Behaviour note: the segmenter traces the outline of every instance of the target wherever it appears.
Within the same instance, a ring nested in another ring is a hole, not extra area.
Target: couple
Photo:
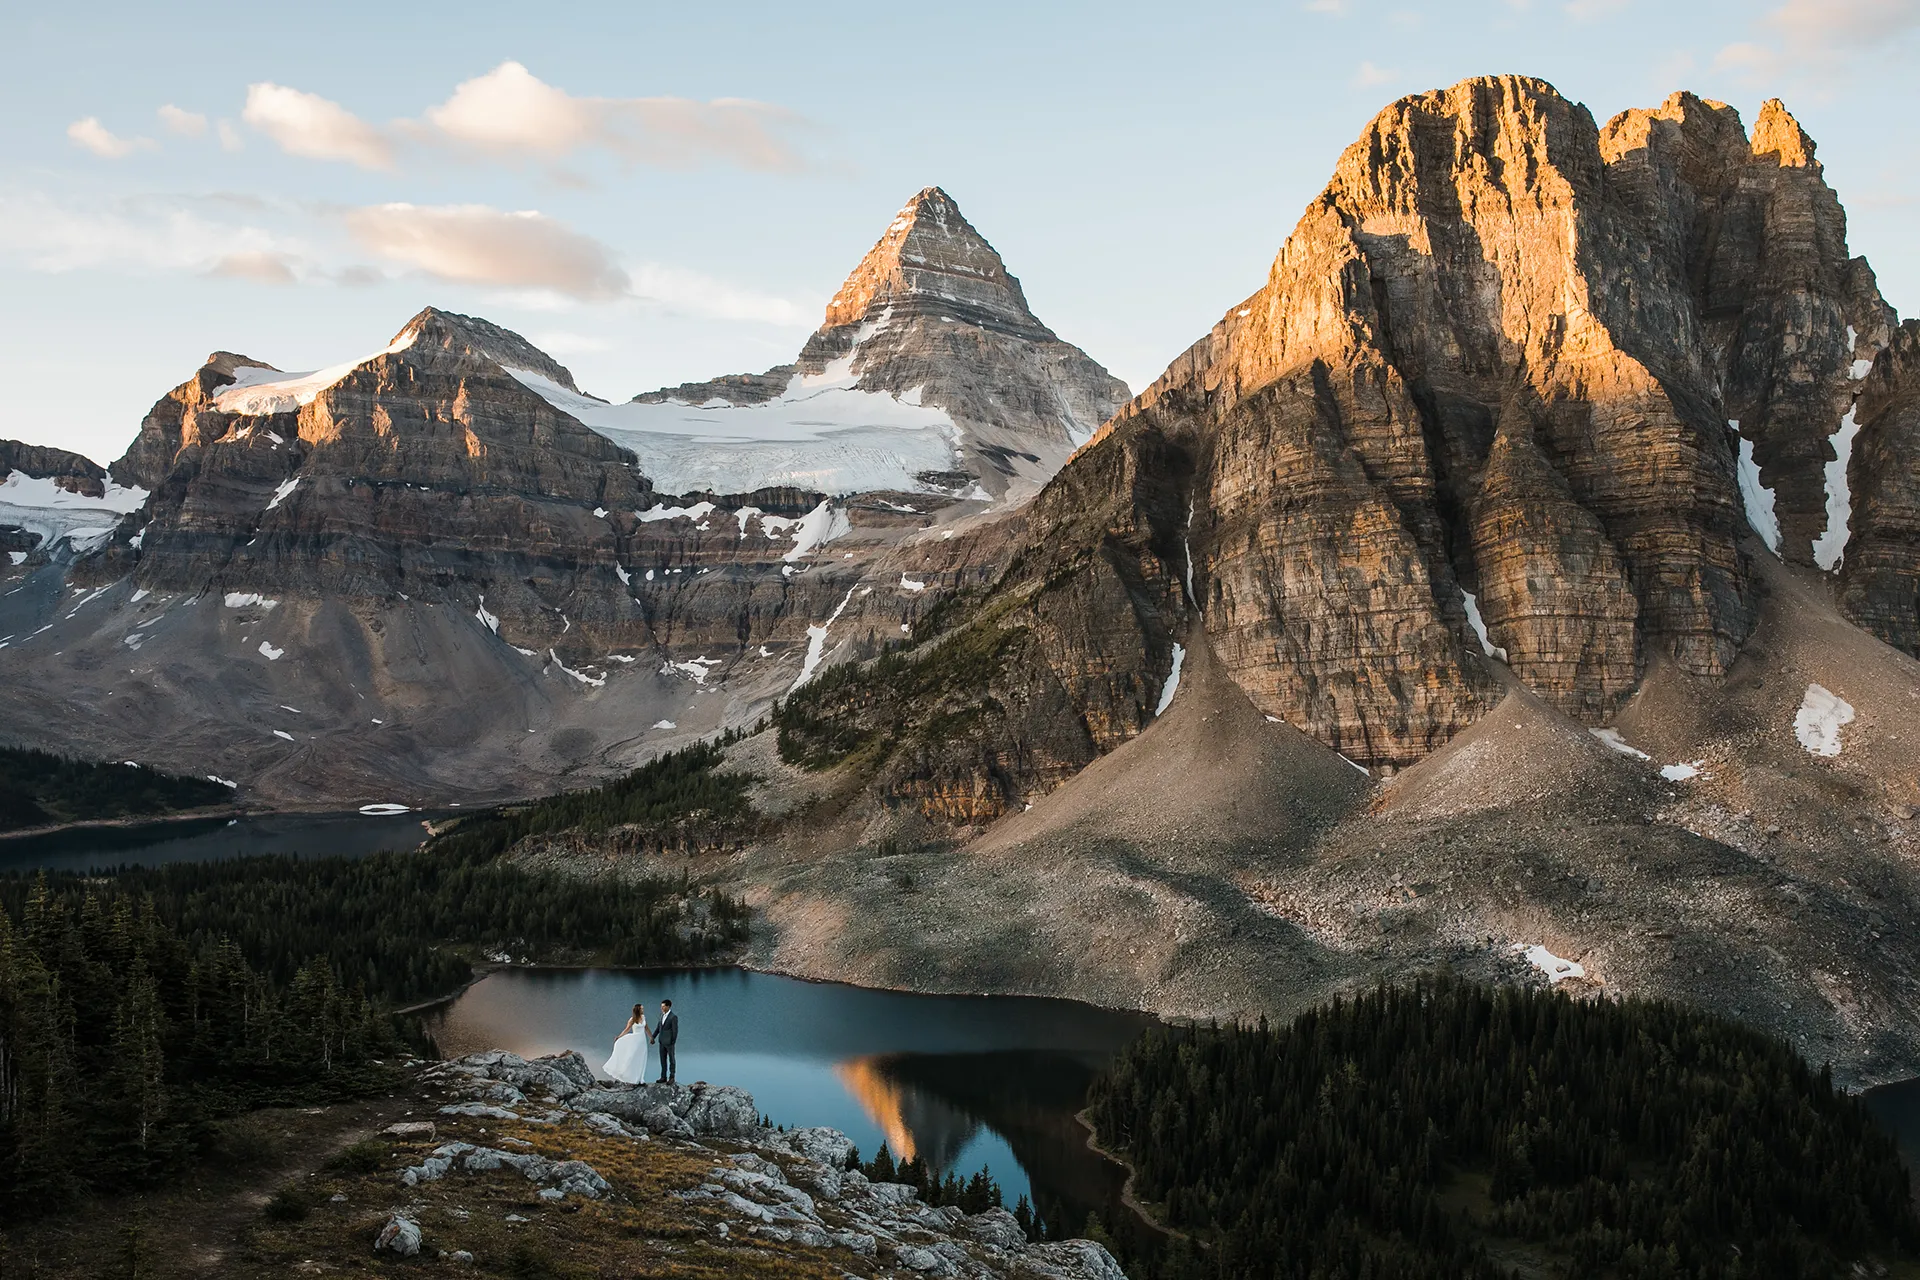
[[[674,1082],[677,1065],[675,1048],[677,1043],[678,1021],[670,999],[661,1001],[661,1018],[656,1031],[648,1031],[643,1004],[636,1004],[604,1067],[606,1074],[614,1080],[630,1084],[645,1082],[648,1042],[656,1044],[661,1052],[659,1082]]]

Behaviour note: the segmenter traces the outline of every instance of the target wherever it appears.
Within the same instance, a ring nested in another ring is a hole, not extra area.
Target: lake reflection
[[[1122,1175],[1086,1148],[1084,1132],[1074,1119],[1095,1072],[1152,1023],[1148,1017],[1059,1000],[1018,997],[926,996],[799,980],[727,968],[700,970],[503,970],[488,976],[427,1020],[443,1052],[451,1056],[500,1047],[529,1057],[577,1048],[599,1069],[634,1003],[644,1002],[653,1021],[661,999],[672,999],[681,1019],[678,1078],[742,1086],[774,1122],[791,1126],[826,1125],[846,1132],[868,1157],[885,1141],[896,1157],[917,1156],[935,1168],[967,1174],[986,1165],[1003,1187],[1009,1205],[1026,1193],[1045,1215],[1078,1229],[1091,1211],[1112,1222]]]

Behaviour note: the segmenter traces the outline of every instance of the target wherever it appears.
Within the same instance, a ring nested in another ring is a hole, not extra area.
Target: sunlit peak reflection
[[[929,1092],[898,1080],[893,1068],[897,1059],[889,1056],[872,1056],[836,1062],[832,1068],[837,1078],[878,1127],[895,1159],[921,1159],[938,1171],[950,1170],[956,1157],[980,1129],[980,1122]]]

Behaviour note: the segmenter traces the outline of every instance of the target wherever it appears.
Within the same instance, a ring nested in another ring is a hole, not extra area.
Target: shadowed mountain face
[[[1803,132],[1777,101],[1767,103],[1750,136],[1732,108],[1683,94],[1600,125],[1541,80],[1499,76],[1400,100],[1383,111],[1348,150],[1277,256],[1267,279],[1084,446],[1033,506],[1015,566],[976,613],[1024,636],[990,678],[999,687],[1060,684],[1066,720],[1085,726],[1087,757],[1144,728],[1173,673],[1176,644],[1203,633],[1252,703],[1363,765],[1392,771],[1418,761],[1486,713],[1500,697],[1504,668],[1555,709],[1587,726],[1606,727],[1655,661],[1710,680],[1725,677],[1755,623],[1749,527],[1787,563],[1840,571],[1842,606],[1885,640],[1914,650],[1913,383],[1897,326],[1864,260],[1846,256],[1844,215]],[[1046,790],[1052,767],[1030,750],[1033,714],[1014,708],[1011,727],[976,743],[976,787],[1023,795]]]

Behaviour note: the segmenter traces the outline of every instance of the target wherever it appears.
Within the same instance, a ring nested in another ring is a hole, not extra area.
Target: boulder
[[[401,1257],[414,1257],[419,1254],[422,1242],[422,1234],[418,1223],[403,1215],[396,1213],[389,1218],[378,1234],[374,1247],[376,1252],[389,1252]]]

